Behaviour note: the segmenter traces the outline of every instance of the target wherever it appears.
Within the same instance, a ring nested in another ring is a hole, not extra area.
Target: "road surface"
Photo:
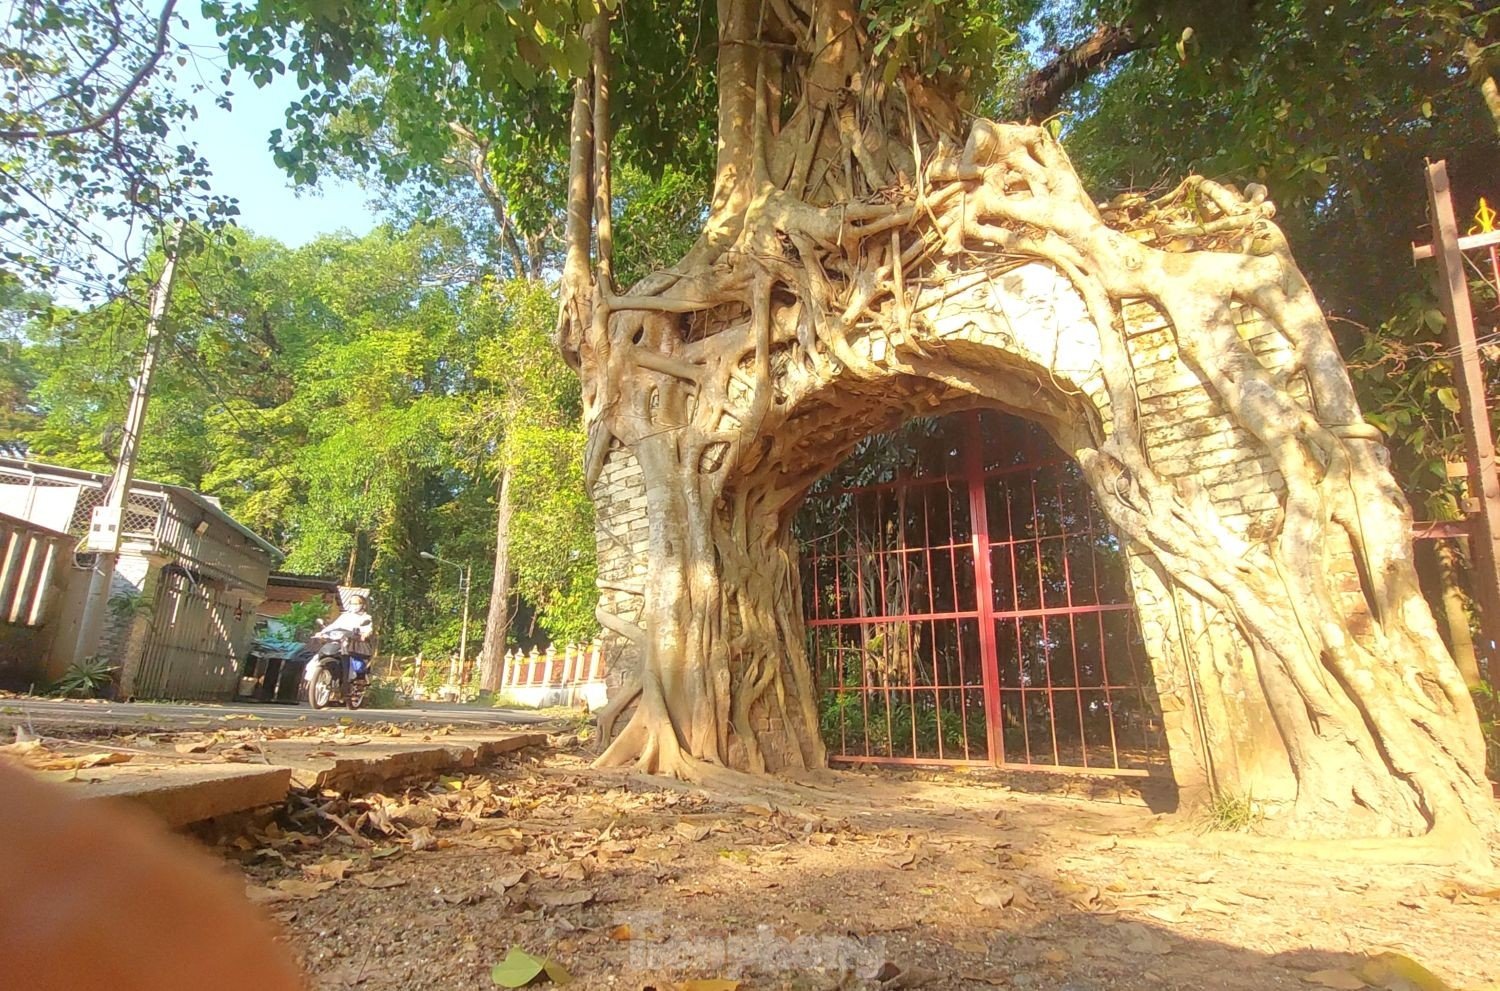
[[[226,703],[114,702],[16,697],[0,697],[0,727],[26,725],[28,721],[53,724],[117,726],[138,725],[164,729],[221,725],[275,725],[300,726],[321,724],[390,722],[464,726],[479,728],[532,725],[550,721],[534,712],[445,703],[422,702],[401,709],[363,709],[351,712],[340,707],[314,711],[310,706],[272,703]]]

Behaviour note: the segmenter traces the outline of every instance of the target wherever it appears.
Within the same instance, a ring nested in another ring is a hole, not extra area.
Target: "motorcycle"
[[[314,709],[323,709],[341,701],[349,710],[356,710],[362,705],[368,685],[369,659],[349,652],[350,641],[347,637],[327,642],[316,648],[306,660],[303,675],[302,694]]]

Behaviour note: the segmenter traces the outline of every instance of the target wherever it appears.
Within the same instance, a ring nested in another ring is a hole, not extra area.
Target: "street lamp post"
[[[425,550],[418,553],[421,558],[454,567],[458,570],[463,594],[462,618],[461,622],[459,660],[460,677],[462,677],[462,669],[466,659],[470,601],[471,577],[472,565],[466,566],[444,559]]]

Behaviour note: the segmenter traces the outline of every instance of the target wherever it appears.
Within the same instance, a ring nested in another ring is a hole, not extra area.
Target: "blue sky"
[[[232,108],[229,112],[214,105],[214,92],[204,92],[196,100],[200,118],[188,124],[185,130],[213,169],[211,181],[216,192],[239,200],[241,226],[296,247],[322,234],[345,230],[358,234],[368,231],[377,220],[364,191],[351,182],[327,182],[316,191],[294,191],[283,172],[275,165],[266,141],[271,131],[284,125],[284,109],[299,93],[294,77],[279,77],[267,87],[259,88],[238,74],[231,82]],[[223,62],[217,53],[218,41],[211,26],[193,14],[190,29],[177,35],[204,55],[202,70],[217,85],[213,67]],[[192,74],[192,67],[182,70],[184,78]]]

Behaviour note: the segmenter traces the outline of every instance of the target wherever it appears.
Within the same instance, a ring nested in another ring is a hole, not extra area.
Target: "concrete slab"
[[[399,781],[488,764],[502,754],[547,743],[545,733],[515,733],[502,736],[469,737],[457,735],[419,742],[403,738],[374,738],[365,743],[352,745],[292,739],[266,741],[261,745],[269,762],[290,768],[292,783],[299,788],[318,790],[358,791],[375,789]]]
[[[214,752],[181,756],[168,742],[154,747],[135,739],[130,762],[75,770],[39,771],[40,776],[59,782],[87,797],[126,802],[147,809],[173,828],[283,803],[292,788],[360,793],[492,763],[498,756],[532,746],[546,746],[547,734],[538,732],[452,734],[413,736],[356,735],[308,736],[256,740],[257,756],[266,762],[250,764],[216,760]]]
[[[76,771],[44,771],[40,776],[62,783],[75,793],[90,798],[128,803],[145,809],[173,828],[222,816],[283,803],[291,783],[291,768],[224,764],[187,764],[183,765],[121,765]]]

